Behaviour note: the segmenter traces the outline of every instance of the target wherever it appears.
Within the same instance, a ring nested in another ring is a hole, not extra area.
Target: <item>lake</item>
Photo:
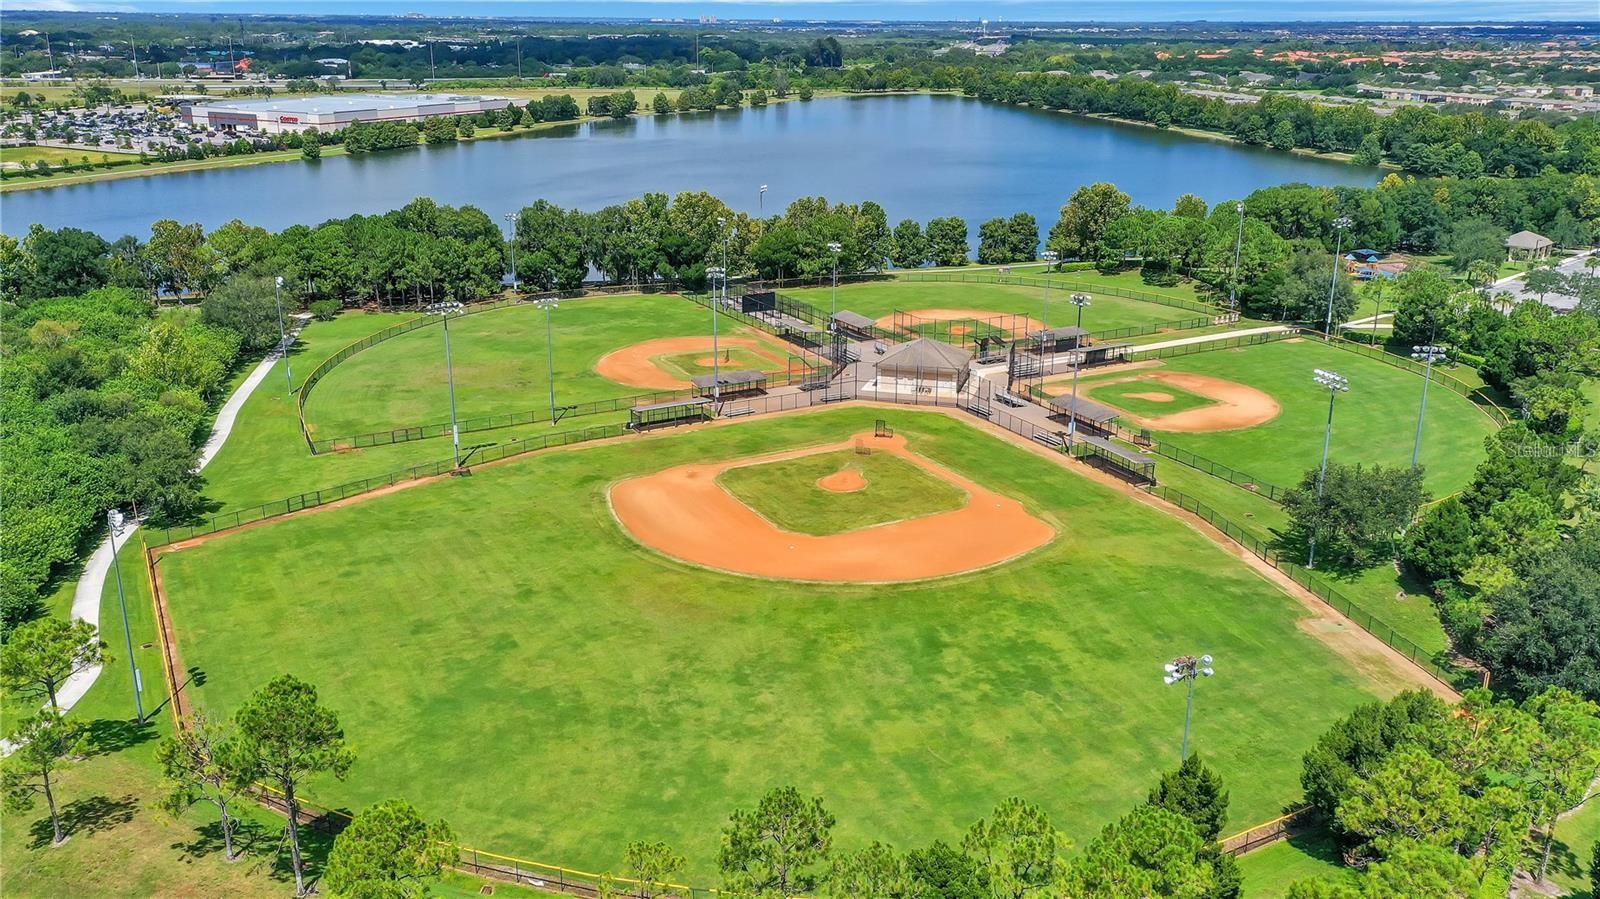
[[[1372,186],[1383,174],[1377,169],[1127,125],[948,96],[906,95],[832,98],[747,109],[575,124],[504,138],[372,154],[134,178],[0,195],[0,230],[19,236],[34,222],[54,228],[72,224],[112,239],[130,233],[147,238],[150,223],[162,217],[201,223],[209,230],[233,218],[274,229],[354,214],[385,212],[422,195],[451,205],[472,204],[498,218],[539,198],[591,211],[651,191],[707,190],[743,212],[773,214],[797,197],[823,195],[834,201],[876,200],[892,220],[960,215],[974,231],[984,219],[1028,210],[1047,231],[1067,197],[1081,185],[1110,180],[1146,207],[1168,207],[1186,191],[1215,203],[1283,182]]]

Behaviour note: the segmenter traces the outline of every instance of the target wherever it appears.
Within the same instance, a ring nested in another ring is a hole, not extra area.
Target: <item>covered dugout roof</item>
[[[868,317],[849,310],[840,310],[831,316],[832,320],[849,327],[861,330],[871,330],[875,325],[875,321]]]
[[[1074,338],[1080,338],[1088,336],[1090,332],[1080,327],[1072,326],[1066,326],[1037,330],[1029,333],[1029,337],[1043,341],[1050,341]]]
[[[710,388],[714,386],[731,387],[740,387],[764,383],[767,377],[765,373],[757,370],[737,370],[735,371],[722,371],[718,373],[698,376],[691,378],[693,385],[697,388]]]
[[[701,397],[665,401],[634,406],[631,411],[635,413],[643,413],[675,408],[682,408],[708,405],[711,400]]]
[[[1074,404],[1073,397],[1068,394],[1054,397],[1048,403],[1052,409],[1063,414],[1074,414],[1080,420],[1096,423],[1106,422],[1118,417],[1121,413],[1109,407],[1084,398],[1080,395]]]
[[[883,372],[933,374],[944,372],[958,374],[966,371],[972,360],[972,354],[965,349],[928,338],[921,338],[890,349],[876,364],[877,371]]]

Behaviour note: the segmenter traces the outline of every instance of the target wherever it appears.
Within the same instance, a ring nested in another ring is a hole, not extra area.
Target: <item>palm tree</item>
[[[1498,266],[1487,260],[1476,260],[1468,265],[1465,274],[1466,279],[1470,285],[1482,291],[1484,296],[1488,296],[1487,289],[1496,279],[1498,272]]]

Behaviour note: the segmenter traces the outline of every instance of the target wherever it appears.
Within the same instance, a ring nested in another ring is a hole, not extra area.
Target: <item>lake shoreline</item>
[[[82,185],[108,181],[299,161],[309,162],[296,149],[176,163],[153,163],[137,169],[103,171],[0,184],[0,194]],[[1295,148],[1287,151],[1251,144],[1228,134],[1183,126],[1160,127],[1152,123],[1107,114],[1078,112],[1050,107],[989,101],[999,105],[1065,115],[1081,119],[1132,126],[1190,137],[1357,166],[1352,154],[1320,151],[1307,148]],[[469,137],[458,137],[455,143],[469,143],[484,140],[513,138],[557,127],[609,121],[607,117],[585,116],[576,119],[557,122],[543,122],[509,131],[483,129]],[[813,99],[909,96],[942,96],[965,97],[960,91],[921,89],[854,93],[839,91],[819,92]],[[324,145],[323,158],[349,155],[341,145]],[[791,96],[786,98],[770,97],[768,105],[806,101]],[[642,107],[631,118],[653,118],[660,114]],[[1401,172],[1399,167],[1388,162],[1370,167]],[[753,108],[744,104],[736,110],[717,110],[745,112]],[[675,111],[665,115],[681,115],[686,113]],[[418,148],[427,146],[419,141]]]
[[[0,183],[0,194],[73,186],[116,180],[297,161],[309,162],[299,150],[282,150],[170,163],[151,162],[138,169],[124,169],[46,177],[39,180]],[[556,127],[608,121],[608,117],[583,115],[577,119],[536,123],[504,132],[496,126],[481,129],[470,136],[458,136],[454,143],[469,143],[481,140],[512,138]],[[350,155],[341,144],[323,145],[322,158]],[[660,115],[641,104],[641,109],[629,117],[654,117]],[[813,99],[827,99],[847,95],[840,92],[819,92]],[[769,97],[768,105],[797,101],[794,96],[784,98]],[[420,140],[415,146],[394,149],[415,149],[428,146]],[[739,107],[739,112],[751,108],[747,104]],[[676,111],[664,115],[686,114]],[[662,89],[645,87],[643,91]]]
[[[115,171],[51,185],[75,190],[12,189],[4,195],[5,233],[20,237],[30,224],[78,227],[104,234],[144,233],[156,217],[198,223],[209,230],[237,217],[273,230],[359,214],[382,214],[424,195],[446,205],[505,211],[539,200],[591,211],[648,194],[705,191],[751,216],[768,217],[804,197],[827,196],[834,202],[875,201],[895,220],[960,216],[971,225],[1024,212],[1051,222],[1073,189],[1098,182],[1113,182],[1142,206],[1166,208],[1187,192],[1220,203],[1281,182],[1372,187],[1384,176],[1383,170],[1229,141],[1081,116],[1040,115],[1038,109],[925,91],[862,95],[840,94],[809,102],[785,101],[762,108],[574,120],[505,132],[490,126],[467,138],[405,151],[351,154],[330,145],[315,165],[297,167],[274,164],[302,159],[298,150],[196,161],[171,167]],[[188,175],[152,181],[150,174]]]

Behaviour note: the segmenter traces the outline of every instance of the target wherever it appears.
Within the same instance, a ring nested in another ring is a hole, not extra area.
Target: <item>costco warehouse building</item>
[[[477,115],[485,111],[498,111],[513,103],[510,97],[446,94],[356,94],[348,95],[241,101],[221,101],[184,104],[181,114],[185,122],[198,127],[224,131],[248,130],[268,134],[298,131],[313,127],[322,133],[339,130],[355,122],[415,121],[438,116]]]

